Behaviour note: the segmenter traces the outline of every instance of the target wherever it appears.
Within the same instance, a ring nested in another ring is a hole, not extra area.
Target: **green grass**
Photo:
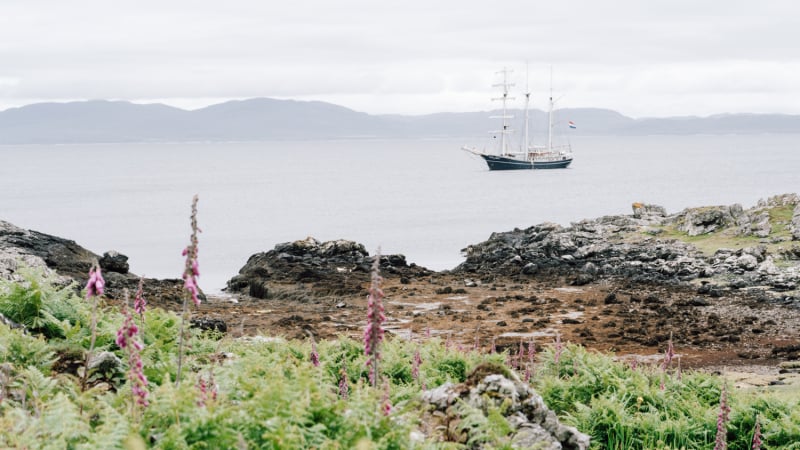
[[[794,205],[789,205],[785,206],[775,207],[768,210],[770,222],[772,225],[772,231],[769,237],[779,237],[791,239],[791,233],[789,228],[792,218],[794,209]]]
[[[742,236],[736,234],[736,227],[732,226],[709,233],[696,236],[690,236],[685,232],[678,230],[676,225],[663,225],[654,227],[663,231],[655,237],[661,239],[673,239],[693,245],[706,256],[712,256],[719,248],[739,249],[759,245],[765,245],[770,253],[776,252],[785,243],[772,243],[771,241],[776,238],[790,240],[792,236],[789,230],[789,225],[793,216],[794,205],[772,207],[767,210],[772,228],[770,233],[765,239],[753,236]],[[633,233],[628,239],[637,240],[643,237],[653,237],[645,233]],[[766,240],[766,244],[761,242]]]
[[[0,324],[0,356],[3,382],[0,406],[0,448],[59,449],[127,448],[196,449],[213,448],[316,449],[345,449],[468,448],[459,444],[412,440],[411,435],[422,419],[419,400],[422,382],[430,389],[446,382],[463,382],[472,369],[483,363],[503,364],[505,355],[447,350],[438,338],[414,344],[393,338],[385,342],[380,372],[389,380],[393,413],[388,418],[379,412],[383,390],[369,387],[362,343],[346,338],[318,342],[321,365],[314,368],[309,359],[310,345],[308,341],[215,339],[197,333],[191,334],[183,381],[175,386],[178,316],[161,310],[148,311],[143,359],[150,384],[150,406],[144,409],[131,406],[131,391],[123,378],[109,379],[82,393],[78,377],[56,371],[58,350],[88,348],[87,331],[82,325],[90,312],[79,305],[71,319],[61,320],[63,332],[45,335],[25,334]],[[592,436],[592,449],[712,448],[722,379],[703,372],[684,373],[682,379],[651,366],[633,370],[609,356],[591,352],[579,346],[567,345],[557,366],[550,348],[539,353],[532,384],[561,420]],[[728,432],[728,449],[748,449],[755,417],[760,416],[767,448],[800,448],[800,400],[797,395],[734,391],[729,394],[732,411]],[[496,410],[484,417],[472,414],[464,422],[480,424],[481,432],[474,438],[487,448],[508,448],[510,426]],[[122,318],[114,307],[101,308],[97,351],[108,350],[124,356],[112,341]],[[218,395],[201,406],[197,380],[212,373],[218,385]],[[338,381],[344,361],[351,384],[348,400],[338,397]],[[418,347],[422,358],[419,382],[410,376],[411,360]],[[0,286],[0,304],[15,289],[35,289],[34,285]],[[47,297],[42,308],[56,308],[48,302],[82,302],[74,298]],[[51,289],[46,280],[40,280],[39,288]]]
[[[722,230],[696,236],[689,236],[687,233],[680,231],[673,227],[663,226],[664,232],[656,237],[663,239],[672,239],[681,241],[693,245],[706,256],[712,256],[718,249],[722,248],[739,249],[759,245],[762,238],[758,238],[753,236],[736,236],[731,229]]]

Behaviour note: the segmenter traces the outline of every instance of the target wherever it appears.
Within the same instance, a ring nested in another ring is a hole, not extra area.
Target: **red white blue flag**
[[[568,121],[569,128],[574,129],[576,129],[577,128],[573,121]]]

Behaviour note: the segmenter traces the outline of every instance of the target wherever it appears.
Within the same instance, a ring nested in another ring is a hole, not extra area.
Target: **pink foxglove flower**
[[[393,407],[390,400],[390,389],[388,381],[384,379],[384,392],[382,404],[382,411],[385,416],[389,416],[392,411]]]
[[[528,344],[528,362],[533,363],[535,359],[536,352],[535,345],[533,341],[529,341]]]
[[[316,343],[313,339],[312,342],[312,346],[310,356],[311,363],[316,367],[320,366],[319,355],[317,351]]]
[[[727,403],[727,391],[726,386],[724,383],[723,385],[720,398],[720,409],[717,421],[717,431],[714,450],[727,450],[727,425],[729,418],[730,409]]]
[[[349,392],[349,385],[346,367],[346,359],[342,358],[342,365],[340,369],[339,394],[343,399],[347,400]]]
[[[380,286],[382,279],[379,274],[380,262],[380,251],[379,249],[374,258],[371,273],[371,286],[369,290],[367,309],[367,324],[364,333],[365,354],[368,358],[366,363],[369,367],[369,373],[370,381],[373,387],[377,386],[378,370],[378,363],[380,359],[380,345],[384,336],[384,331],[382,325],[386,318],[384,312],[383,300],[384,294]]]
[[[103,295],[104,291],[105,282],[102,276],[101,270],[99,266],[95,266],[90,269],[89,278],[86,287],[86,300],[94,296],[99,296]]]
[[[214,401],[217,397],[217,386],[213,374],[210,370],[209,372],[208,378],[204,378],[202,375],[198,378],[197,387],[199,392],[197,405],[204,408],[209,400]]]
[[[197,307],[200,303],[199,294],[199,288],[197,283],[197,279],[199,272],[197,260],[198,250],[198,240],[197,235],[200,231],[197,225],[197,209],[198,197],[196,194],[192,199],[191,214],[191,225],[192,233],[190,237],[190,244],[183,250],[182,254],[186,256],[186,260],[182,277],[184,280],[184,286],[189,295],[183,299],[178,349],[178,359],[175,383],[178,387],[182,378],[181,376],[183,363],[183,353],[185,337],[185,325],[188,320],[188,310],[187,306],[189,297]]]
[[[84,370],[81,382],[81,390],[83,391],[87,388],[89,365],[96,341],[97,317],[97,309],[98,297],[103,295],[105,284],[99,265],[95,264],[90,270],[86,288],[86,300],[93,299],[93,303],[91,319],[91,336],[89,348],[86,354]]]
[[[140,278],[139,282],[135,296],[134,303],[134,310],[143,318],[146,308],[147,303],[144,297],[143,292],[143,285],[144,279]]]
[[[558,365],[560,360],[561,355],[563,351],[563,345],[561,341],[560,333],[557,333],[557,334],[554,347],[554,364]]]
[[[527,383],[530,382],[532,375],[530,367],[530,364],[526,364],[525,367],[524,381]]]
[[[138,404],[144,407],[148,406],[149,403],[147,399],[148,395],[147,387],[148,381],[143,371],[143,365],[141,359],[140,352],[143,348],[142,343],[137,340],[138,329],[129,310],[125,306],[124,311],[125,317],[121,328],[117,331],[116,344],[122,349],[127,351],[128,355],[128,363],[129,367],[127,375],[128,379],[131,384],[132,394]]]
[[[420,354],[419,348],[417,347],[414,354],[412,364],[412,379],[418,380],[419,376],[419,368],[422,363],[422,360]]]
[[[760,450],[762,443],[762,438],[760,422],[757,419],[756,422],[752,441],[752,445],[751,450]]]
[[[190,237],[190,244],[183,250],[182,255],[186,257],[185,266],[183,276],[185,289],[188,291],[194,304],[199,306],[200,300],[198,296],[199,290],[197,279],[199,275],[198,262],[198,240],[197,235],[200,231],[197,225],[197,205],[198,197],[194,196],[192,205],[191,222],[192,233]]]
[[[670,338],[668,342],[668,347],[666,351],[662,368],[665,372],[668,369],[675,355],[672,337],[672,334],[670,334]]]

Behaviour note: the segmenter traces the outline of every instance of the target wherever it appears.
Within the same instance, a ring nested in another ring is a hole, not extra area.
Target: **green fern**
[[[46,338],[64,337],[66,324],[79,322],[81,316],[79,303],[75,301],[74,291],[71,286],[58,287],[55,279],[44,274],[43,270],[23,269],[17,272],[23,277],[24,282],[5,282],[4,289],[0,290],[0,312],[8,318],[23,325],[30,331],[43,334]]]

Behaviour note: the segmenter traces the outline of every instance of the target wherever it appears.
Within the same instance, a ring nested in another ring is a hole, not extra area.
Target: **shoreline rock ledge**
[[[699,279],[734,288],[763,288],[776,292],[796,291],[800,285],[800,198],[795,194],[783,194],[759,201],[753,208],[745,209],[740,205],[688,208],[676,214],[667,214],[663,207],[634,202],[632,215],[606,216],[591,220],[582,220],[565,227],[551,223],[544,223],[527,228],[492,234],[488,240],[463,249],[466,260],[454,269],[453,273],[481,277],[488,282],[498,275],[522,278],[539,274],[567,277],[573,285],[587,284],[599,279],[618,278],[654,283],[682,283]]]
[[[236,276],[228,281],[226,291],[245,294],[258,299],[277,298],[292,298],[299,301],[308,297],[348,295],[364,293],[368,281],[373,259],[362,244],[347,240],[338,240],[323,242],[309,237],[305,239],[276,245],[273,250],[252,255]],[[423,267],[407,263],[404,254],[381,255],[380,268],[382,276],[398,276],[405,279],[430,275],[434,272]]]
[[[111,299],[122,299],[125,287],[132,293],[137,289],[139,277],[129,272],[128,257],[114,250],[109,251],[100,256],[80,246],[74,241],[31,230],[23,229],[0,219],[0,279],[18,281],[22,279],[19,269],[28,268],[41,271],[56,278],[60,284],[65,285],[75,282],[78,289],[84,286],[88,278],[89,271],[93,264],[99,263],[106,281],[106,296]],[[161,305],[180,304],[183,293],[183,281],[176,279],[161,280],[148,278],[144,284],[145,296]]]

